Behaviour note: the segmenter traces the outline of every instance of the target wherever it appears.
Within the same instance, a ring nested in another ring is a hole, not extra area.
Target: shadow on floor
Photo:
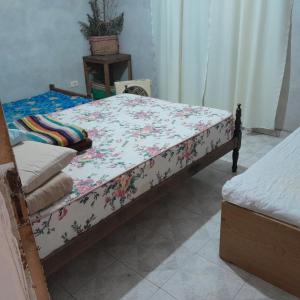
[[[219,299],[246,299],[238,297],[252,293],[260,293],[269,296],[273,291],[266,283],[258,280],[251,279],[249,274],[235,267],[220,260],[218,254],[220,219],[221,191],[223,184],[232,177],[231,170],[231,163],[220,160],[161,196],[159,200],[138,216],[74,260],[50,278],[49,285],[53,299],[108,299],[112,300],[123,299],[205,299],[205,295],[213,295]],[[239,173],[243,172],[245,168],[240,168]]]

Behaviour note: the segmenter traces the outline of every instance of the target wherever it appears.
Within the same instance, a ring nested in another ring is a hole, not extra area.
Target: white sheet
[[[223,188],[223,199],[240,206],[263,214],[291,224],[300,227],[300,128],[299,128],[260,160],[249,168],[246,172],[228,181]]]

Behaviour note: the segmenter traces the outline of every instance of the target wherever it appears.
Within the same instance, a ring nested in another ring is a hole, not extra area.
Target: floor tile
[[[149,299],[152,300],[177,300],[177,299],[169,294],[165,291],[161,289],[160,289]]]
[[[160,287],[170,279],[177,271],[181,269],[184,265],[190,258],[193,254],[189,250],[182,246],[178,248],[170,255],[159,265],[146,275],[147,274],[143,274],[147,279],[155,284]]]
[[[139,242],[147,237],[151,231],[149,228],[142,226],[142,224],[138,221],[140,220],[136,218],[125,224],[116,230],[106,238],[105,239],[101,241],[101,245],[106,249],[110,247],[122,245],[131,245]]]
[[[97,245],[85,252],[67,265],[60,271],[53,275],[53,278],[63,287],[72,294],[74,293],[82,286],[97,274],[102,272],[102,270],[114,262],[115,262],[115,258],[103,251],[102,247]]]
[[[243,131],[242,145],[241,146],[240,152],[239,165],[246,167],[249,167],[268,152],[275,146],[281,142],[286,136],[286,134],[280,137],[276,137],[265,135],[254,133],[247,133]],[[232,162],[231,153],[230,153],[225,156],[222,159]]]
[[[235,273],[244,279],[248,279],[250,276],[250,274],[243,270],[231,264],[226,262],[219,257],[219,239],[212,239],[208,241],[208,242],[197,254],[204,258],[205,259],[217,265]]]
[[[76,299],[81,300],[118,300],[122,299],[131,300],[149,299],[158,289],[157,287],[137,274],[131,269],[119,262],[115,262],[100,273],[97,274],[74,295]]]
[[[206,210],[207,214],[204,216],[198,213],[192,211],[193,208],[188,209],[175,205],[168,206],[163,208],[164,213],[158,217],[147,217],[147,212],[143,217],[142,224],[146,227],[150,228],[154,231],[173,241],[175,245],[179,246],[183,245],[191,251],[196,252],[211,238],[218,236],[219,224],[212,222],[207,222],[211,219],[220,211],[220,203],[219,201],[214,209],[209,206],[214,204],[207,202]],[[189,202],[188,206],[196,205],[197,200]],[[202,204],[200,199],[200,202],[198,208],[200,212],[201,204],[204,211],[206,206]]]
[[[131,243],[123,244],[125,243],[116,243],[112,245],[106,245],[106,251],[119,260],[134,270],[140,275],[147,278],[158,286],[163,285],[177,270],[184,258],[188,258],[190,254],[189,250],[184,248],[180,249],[172,240],[160,234],[156,231],[152,231],[142,240]]]
[[[175,297],[180,300],[222,300],[232,300],[244,283],[243,279],[234,273],[209,262],[201,257],[196,255],[194,255],[186,265],[171,278],[162,288]]]
[[[222,185],[236,174],[231,174],[232,154],[230,153],[180,185],[169,189],[160,199],[131,221],[114,232],[110,236],[82,255],[53,276],[49,283],[49,288],[53,299],[69,300],[94,299],[136,299],[169,300],[180,299],[196,300],[242,299],[270,299],[291,300],[295,298],[275,287],[221,260],[218,255],[221,213],[220,214]],[[249,167],[283,139],[253,134],[244,134],[240,156],[239,165]],[[245,167],[238,167],[238,174],[245,172]]]
[[[244,284],[242,288],[239,292],[234,299],[235,300],[291,300],[296,300],[300,298],[298,298],[289,294],[278,288],[277,288],[270,284],[256,277],[252,276],[251,276],[249,280]]]
[[[48,281],[48,288],[51,298],[51,300],[75,300],[66,290],[53,280],[49,280],[51,281]]]
[[[225,173],[226,179],[227,180],[228,180],[233,177],[242,173],[248,168],[246,168],[240,165],[238,165],[237,173],[232,173],[231,170],[232,165],[232,161],[228,161],[222,158],[212,164],[209,166],[213,169],[215,169],[224,173]]]

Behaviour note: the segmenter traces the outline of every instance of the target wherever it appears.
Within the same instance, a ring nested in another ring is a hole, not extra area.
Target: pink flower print
[[[92,120],[95,121],[93,120],[103,119],[103,114],[100,112],[96,112],[98,111],[91,113],[89,113],[89,116],[88,118],[91,122]]]
[[[99,138],[105,135],[105,131],[100,129],[94,128],[90,130],[88,130],[88,136],[92,139]]]
[[[149,125],[145,126],[142,130],[142,132],[147,133],[149,133],[157,131],[155,128]]]
[[[114,192],[114,195],[118,198],[124,198],[128,189],[128,188],[130,184],[131,178],[126,174],[124,174],[117,179],[119,188]]]
[[[81,195],[88,193],[90,191],[94,184],[94,180],[90,178],[88,178],[86,179],[79,180],[76,184],[76,187],[78,191]]]
[[[121,176],[119,182],[121,186],[121,187],[123,190],[127,190],[128,186],[129,186],[130,182],[131,179],[129,175],[125,174]]]
[[[87,162],[93,159],[102,159],[107,155],[101,151],[93,148],[91,149],[90,149],[83,154],[79,156],[78,157],[78,162],[80,163]]]
[[[139,119],[148,119],[150,118],[152,114],[149,112],[139,111],[141,112],[138,112],[134,113],[134,118]]]
[[[148,125],[138,130],[135,131],[137,132],[134,132],[133,136],[136,137],[145,137],[157,132],[158,132],[158,130],[152,126],[150,125]]]
[[[126,193],[126,191],[121,189],[119,189],[115,191],[114,194],[117,198],[124,198]]]
[[[186,108],[181,109],[183,110],[177,111],[176,116],[179,117],[188,117],[194,113],[195,113],[195,111],[193,107],[184,107]]]
[[[94,106],[101,106],[105,104],[106,103],[102,100],[99,100],[91,102],[90,101],[89,105]]]
[[[185,149],[183,155],[185,159],[189,159],[191,157],[193,150],[193,145],[194,145],[193,141],[189,140],[186,142],[185,143]]]
[[[149,103],[149,99],[145,99],[140,96],[138,96],[134,99],[126,98],[123,96],[124,100],[124,106],[131,107],[137,106],[140,105],[148,105]],[[124,93],[123,95],[125,95]]]
[[[126,104],[124,105],[131,107],[133,107],[139,105],[141,103],[141,99],[136,99],[138,98],[126,101]]]
[[[98,151],[96,151],[93,155],[94,158],[101,159],[105,158],[106,154],[105,156],[105,153]]]
[[[200,122],[194,125],[194,129],[201,132],[206,130],[207,128],[211,127],[210,123],[206,123]]]
[[[161,149],[157,146],[153,146],[151,147],[147,147],[146,150],[149,156],[154,156],[158,155],[161,151]]]

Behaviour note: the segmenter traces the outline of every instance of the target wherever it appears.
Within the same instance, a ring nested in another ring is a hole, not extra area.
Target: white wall
[[[74,0],[54,0],[50,1],[28,0],[24,1],[14,0],[0,0],[0,78],[0,97],[2,101],[10,101],[38,94],[47,90],[48,83],[52,82],[64,88],[69,88],[70,81],[75,80],[79,81],[78,91],[85,92],[81,57],[89,53],[88,44],[79,31],[78,20],[85,20],[85,14],[89,11],[88,0],[77,0],[74,6]],[[157,95],[157,81],[155,63],[155,56],[152,41],[151,10],[151,0],[119,0],[119,10],[125,13],[124,29],[120,37],[120,51],[132,54],[133,70],[134,79],[150,78],[153,82],[153,95]],[[291,67],[289,93],[286,113],[283,129],[292,130],[300,126],[300,0],[295,0],[293,20],[291,55]]]
[[[124,18],[124,29],[120,36],[120,50],[124,53],[132,54],[133,74],[134,79],[151,79],[153,83],[152,93],[155,97],[157,93],[157,82],[154,59],[154,51],[152,41],[151,7],[151,0],[118,0],[119,8],[119,12],[123,11],[125,15]]]
[[[79,80],[79,87],[74,90],[85,92],[85,88],[82,64],[82,56],[89,54],[88,42],[84,39],[79,29],[78,20],[86,20],[86,13],[90,11],[88,0],[28,0],[24,1],[16,0],[0,0],[0,94],[0,99],[5,102],[35,95],[47,91],[49,83],[54,83],[61,87],[70,89],[70,81]],[[154,57],[152,38],[150,0],[119,0],[119,10],[125,12],[125,18],[124,29],[120,37],[120,44],[121,52],[132,54],[133,70],[134,79],[149,78],[153,80],[154,96],[156,88]]]
[[[3,101],[10,101],[38,94],[47,91],[49,83],[54,83],[61,87],[69,88],[70,81],[79,80],[79,86],[77,90],[81,91],[85,91],[82,63],[82,56],[89,53],[88,43],[81,34],[78,22],[80,20],[85,20],[89,9],[88,0],[0,0],[0,99]]]

